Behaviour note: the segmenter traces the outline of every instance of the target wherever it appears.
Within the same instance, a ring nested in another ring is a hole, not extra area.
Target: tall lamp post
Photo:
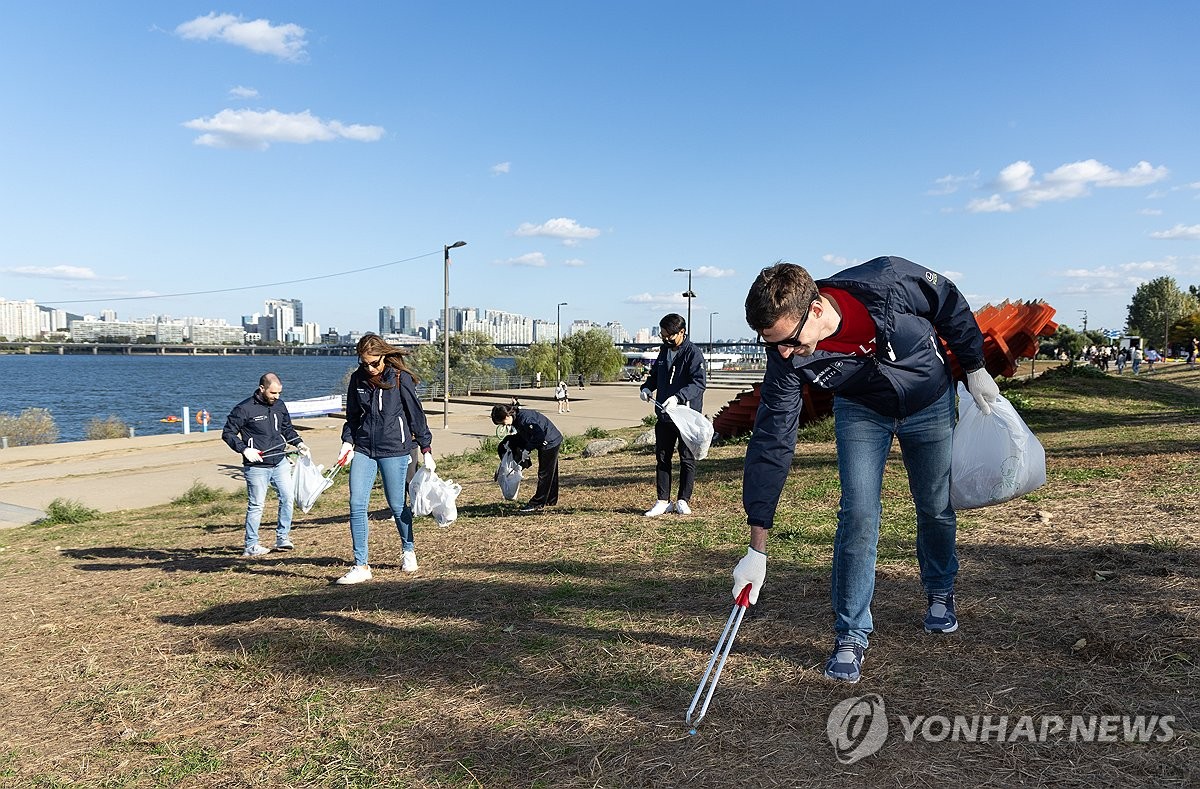
[[[443,429],[448,429],[449,387],[450,383],[449,344],[449,276],[450,259],[449,250],[465,246],[466,242],[461,240],[449,245],[444,245],[444,306],[442,327],[443,337],[444,372],[443,391]]]
[[[709,330],[710,328],[709,337],[709,355],[708,364],[706,370],[706,376],[711,374],[711,358],[713,351],[713,324],[712,320],[714,315],[721,314],[718,312],[710,312]]]
[[[675,268],[674,272],[686,272],[688,275],[688,284],[687,291],[682,294],[688,300],[687,305],[687,330],[689,334],[693,331],[691,320],[691,310],[692,300],[696,295],[692,290],[692,270],[688,268]]]
[[[557,388],[558,382],[562,380],[561,367],[561,306],[568,306],[568,302],[557,303],[556,312],[556,378],[555,385]]]
[[[1087,332],[1088,313],[1086,309],[1077,309],[1077,311],[1083,313],[1082,326],[1083,324],[1083,334]]]

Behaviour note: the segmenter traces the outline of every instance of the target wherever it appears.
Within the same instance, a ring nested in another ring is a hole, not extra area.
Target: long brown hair
[[[395,384],[386,384],[383,380],[383,373],[386,366],[396,370],[397,378],[401,372],[407,372],[413,379],[414,383],[419,383],[419,378],[405,365],[403,358],[407,351],[386,342],[378,334],[368,333],[360,338],[356,346],[356,352],[360,359],[364,356],[381,356],[384,360],[384,365],[376,371],[367,371],[368,381],[373,388],[392,388]]]

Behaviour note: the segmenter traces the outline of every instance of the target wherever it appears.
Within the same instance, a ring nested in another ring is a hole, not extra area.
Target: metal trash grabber
[[[685,723],[693,727],[697,727],[705,715],[727,658],[731,650],[742,620],[750,604],[749,599],[751,584],[747,584],[739,594],[720,638],[717,643],[702,679],[685,717]],[[713,676],[698,717],[693,720],[692,716],[711,674],[716,665],[716,672]],[[720,663],[716,662],[720,654]]]

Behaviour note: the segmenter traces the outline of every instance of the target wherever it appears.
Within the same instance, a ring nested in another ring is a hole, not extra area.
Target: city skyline
[[[693,337],[720,336],[745,336],[742,301],[758,270],[781,259],[804,265],[817,278],[880,255],[902,255],[955,281],[975,309],[1007,299],[1045,299],[1072,328],[1120,328],[1137,285],[1166,274],[1184,287],[1200,282],[1200,157],[1193,140],[1200,110],[1191,98],[1200,57],[1176,7],[1082,2],[903,6],[872,0],[837,5],[691,2],[580,4],[370,4],[342,7],[301,0],[281,6],[215,8],[139,3],[11,7],[0,35],[0,66],[19,77],[0,86],[0,112],[9,119],[0,153],[0,293],[81,314],[104,307],[126,313],[237,316],[227,305],[286,293],[338,330],[375,327],[378,303],[411,304],[425,321],[441,312],[448,250],[450,301],[551,320],[583,317],[645,328],[669,311],[688,314],[683,292],[691,278]]]

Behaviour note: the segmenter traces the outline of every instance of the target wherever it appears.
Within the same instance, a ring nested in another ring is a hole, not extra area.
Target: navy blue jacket
[[[674,364],[667,365],[668,351],[665,345],[652,365],[647,380],[642,387],[657,393],[654,399],[660,403],[674,395],[681,405],[686,405],[698,412],[702,412],[703,404],[703,396],[706,386],[705,362],[702,354],[687,336],[675,352]],[[661,418],[669,418],[661,407],[655,406]]]
[[[535,411],[521,409],[514,415],[512,427],[517,431],[504,440],[515,453],[519,450],[532,451],[553,449],[559,447],[563,440],[562,434],[547,417]]]
[[[837,395],[862,404],[887,417],[902,418],[920,411],[941,397],[951,383],[951,374],[938,336],[944,339],[966,373],[984,367],[982,335],[968,304],[954,284],[945,277],[899,257],[880,257],[817,282],[817,286],[843,289],[864,304],[876,327],[876,354],[867,357],[817,350],[810,356],[785,359],[776,351],[767,351],[767,367],[754,429],[747,451],[743,484],[743,504],[750,524],[770,528],[793,457],[804,383],[833,391]]]
[[[252,464],[243,457],[243,466],[256,465],[275,466],[284,460],[283,446],[290,441],[294,446],[302,442],[290,419],[290,415],[282,398],[270,406],[261,400],[257,390],[255,394],[236,405],[229,414],[222,432],[222,438],[229,447],[240,454],[247,448],[251,447],[268,454],[260,463]]]
[[[395,368],[385,367],[383,382],[393,384],[392,388],[372,388],[368,382],[369,377],[361,367],[352,374],[348,387],[346,406],[346,422],[342,432],[342,441],[354,444],[355,451],[372,458],[396,457],[410,454],[415,447],[420,447],[423,451],[431,447],[432,438],[423,409],[416,394],[414,377],[407,372],[400,372],[398,381]]]

